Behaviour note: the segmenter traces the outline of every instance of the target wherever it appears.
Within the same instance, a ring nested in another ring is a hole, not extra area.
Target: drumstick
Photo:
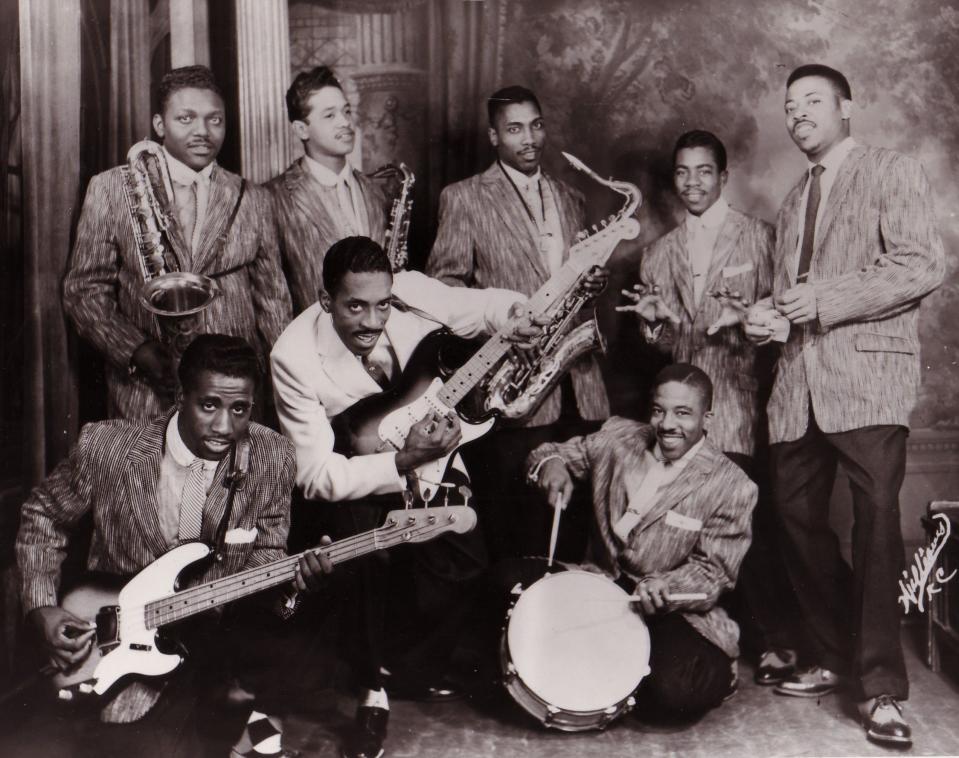
[[[556,546],[561,515],[561,513],[565,506],[562,493],[557,493],[555,500],[553,504],[554,510],[551,532],[547,568],[552,567]]]

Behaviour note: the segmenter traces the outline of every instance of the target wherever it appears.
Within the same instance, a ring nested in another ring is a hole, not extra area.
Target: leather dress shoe
[[[771,649],[766,651],[760,656],[754,679],[757,684],[764,686],[769,686],[782,682],[793,674],[796,668],[796,652],[786,649]]]
[[[359,706],[356,713],[355,724],[342,749],[341,754],[343,758],[380,758],[384,752],[382,744],[386,736],[389,713],[389,709],[367,706]]]
[[[818,666],[808,668],[799,670],[778,684],[774,691],[778,694],[807,698],[820,697],[832,693],[842,684],[842,678],[839,674]]]
[[[908,723],[904,719],[902,713],[902,707],[894,697],[887,695],[881,695],[858,704],[862,725],[866,731],[867,738],[877,743],[901,746],[908,746],[912,744],[911,729]]]

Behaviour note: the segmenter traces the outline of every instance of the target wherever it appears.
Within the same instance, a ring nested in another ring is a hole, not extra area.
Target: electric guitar
[[[496,333],[470,358],[456,370],[449,369],[442,350],[451,340],[448,331],[441,329],[428,334],[415,349],[395,386],[387,391],[364,398],[331,420],[336,440],[335,451],[348,455],[360,455],[402,450],[413,425],[433,413],[443,417],[455,411],[461,420],[461,437],[458,448],[486,434],[495,423],[497,411],[467,415],[468,411],[457,407],[514,346],[508,338],[511,326]],[[600,181],[625,195],[629,201],[621,211],[593,228],[593,233],[581,232],[564,265],[529,298],[526,304],[530,316],[545,316],[575,288],[590,268],[604,265],[620,241],[637,237],[641,227],[632,215],[642,199],[638,188],[627,182]],[[445,456],[417,467],[412,477],[414,494],[428,504],[438,492],[454,450]],[[573,156],[563,153],[573,166],[594,176],[593,172]]]
[[[162,652],[158,646],[159,630],[164,626],[293,580],[297,563],[302,553],[177,591],[177,578],[189,566],[210,557],[213,548],[202,542],[190,542],[174,548],[143,569],[117,592],[103,586],[91,585],[81,586],[64,596],[61,606],[80,618],[95,623],[94,641],[88,656],[72,668],[53,675],[53,683],[63,699],[72,699],[76,695],[104,695],[119,679],[132,674],[155,677],[170,674],[183,660],[182,654]],[[466,533],[475,528],[476,512],[466,505],[390,511],[383,526],[305,552],[324,553],[334,565],[395,545],[429,541],[447,532]]]

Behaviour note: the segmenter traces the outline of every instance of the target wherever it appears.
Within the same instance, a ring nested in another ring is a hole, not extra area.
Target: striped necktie
[[[201,535],[204,505],[206,500],[206,480],[204,474],[204,462],[197,457],[190,465],[190,470],[183,488],[180,507],[179,536],[181,541],[198,540]]]

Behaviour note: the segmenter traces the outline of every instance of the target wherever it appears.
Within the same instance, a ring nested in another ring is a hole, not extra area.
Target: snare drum
[[[649,633],[640,615],[632,610],[627,593],[603,575],[578,569],[544,576],[522,592],[508,614],[500,649],[505,688],[516,702],[545,726],[571,732],[605,728],[612,720],[634,707],[633,693],[649,671]]]

